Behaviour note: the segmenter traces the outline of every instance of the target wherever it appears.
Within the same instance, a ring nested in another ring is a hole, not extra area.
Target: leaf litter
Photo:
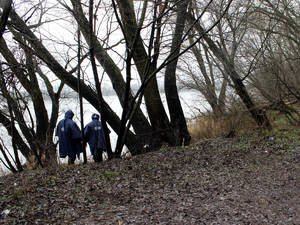
[[[61,165],[56,168],[39,170],[29,170],[18,174],[1,177],[0,188],[0,224],[146,224],[300,224],[299,210],[300,200],[300,185],[299,173],[300,149],[296,142],[285,146],[272,140],[256,137],[217,138],[213,140],[203,141],[188,147],[170,147],[125,159],[114,159],[100,164],[92,163],[85,165]]]

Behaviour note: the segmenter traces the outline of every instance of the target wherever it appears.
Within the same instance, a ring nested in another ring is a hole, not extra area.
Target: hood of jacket
[[[99,120],[99,115],[97,114],[93,114],[92,116],[92,120]]]
[[[73,110],[68,110],[65,114],[65,119],[72,119],[74,115],[75,114],[71,111]]]

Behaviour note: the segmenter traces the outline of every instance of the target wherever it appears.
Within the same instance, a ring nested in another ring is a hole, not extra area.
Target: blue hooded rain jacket
[[[80,152],[82,152],[81,137],[81,132],[79,128],[76,123],[72,120],[74,113],[70,110],[68,110],[65,114],[65,118],[58,123],[56,131],[56,136],[60,137],[59,138],[59,154],[61,158],[66,158],[64,157],[68,156],[73,160],[75,160],[77,155],[79,159]]]
[[[99,149],[106,150],[106,146],[104,134],[102,126],[102,124],[99,120],[99,115],[97,114],[93,114],[92,117],[92,121],[85,126],[84,133],[85,140],[87,141],[90,147],[91,155],[96,156],[99,154]]]

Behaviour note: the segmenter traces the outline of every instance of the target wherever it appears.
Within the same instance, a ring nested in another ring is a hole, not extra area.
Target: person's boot
[[[68,165],[70,165],[74,164],[75,160],[76,159],[71,159],[69,156],[68,161]]]
[[[100,162],[99,157],[99,155],[93,155],[94,162],[99,163]]]

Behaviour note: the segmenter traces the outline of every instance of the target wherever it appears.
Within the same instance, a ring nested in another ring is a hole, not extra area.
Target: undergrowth
[[[286,115],[283,114],[276,111],[271,110],[267,112],[268,117],[272,126],[272,131],[266,131],[259,128],[249,113],[244,111],[239,111],[235,110],[216,117],[211,113],[207,113],[196,118],[188,121],[188,128],[190,133],[192,137],[192,143],[196,143],[200,141],[220,137],[230,137],[246,135],[252,133],[257,132],[261,135],[267,136],[278,135],[284,135],[283,139],[284,138],[290,139],[294,138],[300,134],[294,132],[295,128],[299,128],[300,124],[291,124]]]

